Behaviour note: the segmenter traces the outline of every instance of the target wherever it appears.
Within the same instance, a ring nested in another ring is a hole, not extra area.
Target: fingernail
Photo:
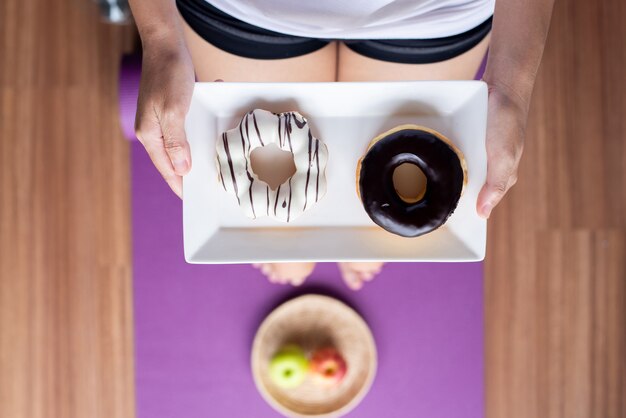
[[[489,218],[490,215],[492,210],[493,210],[493,205],[489,203],[487,203],[483,205],[481,209],[482,215],[485,219]]]
[[[186,159],[181,159],[183,160],[174,160],[173,163],[174,168],[176,173],[180,175],[185,174],[188,169],[188,164]]]

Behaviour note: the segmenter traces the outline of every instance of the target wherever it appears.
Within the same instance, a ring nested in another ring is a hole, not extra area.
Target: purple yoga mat
[[[367,397],[348,417],[371,417],[478,418],[483,416],[483,353],[482,264],[388,264],[377,279],[358,292],[349,291],[340,280],[336,264],[319,265],[309,280],[300,289],[270,284],[252,266],[208,266],[186,264],[183,257],[182,218],[181,202],[167,187],[138,142],[132,142],[132,179],[136,390],[138,418],[278,417],[256,391],[249,368],[252,339],[259,324],[272,308],[291,297],[309,292],[327,294],[343,300],[360,312],[371,327],[378,347],[379,365],[377,377]]]
[[[273,417],[278,416],[262,399],[255,389],[249,366],[250,349],[255,331],[264,317],[281,302],[305,293],[321,293],[339,298],[360,312],[370,325],[377,343],[379,358],[378,374],[369,394],[349,417],[479,418],[484,416],[482,281],[482,264],[388,264],[377,279],[359,292],[351,292],[341,283],[336,264],[320,264],[305,285],[298,289],[270,284],[251,266],[202,266],[185,264],[183,257],[181,202],[169,191],[138,142],[132,142],[132,159],[135,351],[137,418]],[[123,70],[121,84],[121,117],[126,137],[134,140],[133,125],[140,66],[137,60],[129,59]],[[483,77],[486,56],[475,78]]]

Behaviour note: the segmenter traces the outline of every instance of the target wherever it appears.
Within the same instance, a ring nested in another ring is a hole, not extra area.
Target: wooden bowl
[[[358,405],[368,391],[373,381],[377,366],[377,357],[374,339],[365,321],[352,309],[340,301],[329,297],[317,295],[306,295],[291,300],[281,305],[268,315],[259,328],[253,343],[251,358],[252,373],[257,388],[263,397],[275,410],[288,417],[340,417]],[[283,346],[291,343],[298,344],[309,356],[313,350],[330,345],[336,348],[343,356],[347,364],[347,372],[343,379],[336,387],[326,388],[316,385],[308,375],[301,385],[293,389],[283,389],[274,384],[269,376],[269,363],[274,354]]]

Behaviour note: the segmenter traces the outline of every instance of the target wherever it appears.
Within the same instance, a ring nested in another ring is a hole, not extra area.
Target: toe
[[[281,278],[281,283],[297,286],[301,285],[311,273],[315,264],[313,263],[276,263],[273,268]]]
[[[346,262],[344,263],[339,263],[339,267],[343,278],[348,287],[354,290],[358,290],[362,288],[365,282],[372,281],[380,271],[383,263],[373,262],[353,262],[355,263]]]
[[[343,277],[344,281],[349,288],[353,290],[359,290],[362,286],[363,285],[362,281],[357,273],[353,271],[345,271],[343,275]]]
[[[280,277],[273,265],[268,263],[264,263],[266,264],[261,264],[260,263],[259,268],[262,274],[266,276],[270,283],[280,283]]]
[[[306,276],[299,276],[301,277],[296,277],[290,280],[291,285],[295,286],[299,286],[303,284],[306,279]]]
[[[364,273],[370,273],[374,275],[379,273],[382,269],[383,263],[379,262],[360,262],[358,263],[351,263],[351,267],[355,270]]]

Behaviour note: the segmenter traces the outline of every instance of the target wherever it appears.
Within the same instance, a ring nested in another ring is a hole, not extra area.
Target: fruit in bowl
[[[310,360],[311,374],[314,382],[321,386],[330,387],[335,387],[342,381],[347,371],[347,365],[341,354],[334,347],[325,347],[315,351],[312,355]]]
[[[309,368],[309,363],[302,349],[296,345],[287,345],[279,350],[272,358],[269,365],[269,371],[271,380],[278,386],[284,389],[290,389],[299,386],[306,378]]]

